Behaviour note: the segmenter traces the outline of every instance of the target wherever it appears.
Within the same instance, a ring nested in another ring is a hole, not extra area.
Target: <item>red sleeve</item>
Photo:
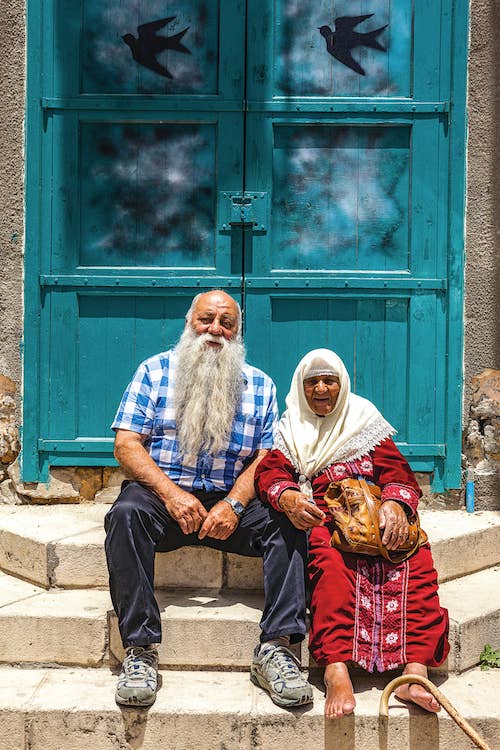
[[[278,504],[279,498],[286,489],[294,489],[299,490],[296,471],[293,466],[279,450],[273,448],[257,466],[255,474],[255,489],[262,502],[268,503],[278,511],[282,510]]]
[[[406,506],[414,513],[417,509],[418,501],[422,494],[413,472],[406,460],[400,452],[391,438],[388,438],[374,448],[372,453],[374,480],[382,489],[382,501],[395,500]]]

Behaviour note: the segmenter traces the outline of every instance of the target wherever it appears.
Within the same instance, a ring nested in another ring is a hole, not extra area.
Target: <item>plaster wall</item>
[[[24,159],[23,138],[25,51],[25,9],[23,0],[0,0],[0,16],[2,20],[0,27],[0,163],[0,373],[16,382],[16,394],[18,398],[21,379],[20,344],[22,329],[23,296],[22,292],[23,264],[23,203],[24,199],[23,184]]]
[[[500,21],[500,5],[494,0],[471,0],[470,47],[468,77],[468,102],[469,124],[467,159],[466,261],[465,284],[465,341],[464,364],[465,375],[464,422],[467,422],[471,396],[471,378],[487,368],[500,368],[499,330],[500,326],[500,267],[499,256],[500,234],[500,182],[498,166],[498,151],[500,144],[500,130],[497,125],[500,114],[500,46],[494,42]]]
[[[487,368],[500,368],[498,337],[500,323],[500,266],[498,259],[500,228],[499,178],[495,163],[500,143],[496,123],[500,113],[499,85],[500,49],[495,44],[495,33],[500,23],[500,10],[494,0],[471,0],[468,108],[469,112],[469,133],[467,157],[466,267],[464,372],[465,380],[463,420],[467,426],[471,396],[471,378]],[[21,385],[21,367],[19,345],[22,332],[23,227],[23,132],[25,53],[25,9],[23,0],[0,0],[2,23],[0,27],[0,103],[0,384],[18,403]],[[491,483],[479,488],[487,503],[499,496]]]
[[[500,186],[497,155],[500,144],[498,121],[500,114],[500,48],[495,42],[500,16],[500,7],[495,0],[472,0],[471,6],[469,63],[468,68],[468,105],[469,127],[467,154],[467,187],[465,292],[464,399],[463,417],[467,462],[475,465],[476,508],[487,509],[500,509],[500,463],[498,459],[476,462],[471,447],[471,435],[477,427],[477,438],[482,449],[488,446],[493,456],[498,456],[500,449],[498,442],[500,413],[498,408],[500,393],[473,393],[474,387],[483,382],[489,367],[497,371],[500,367],[499,329],[500,325],[500,267],[499,256],[500,234]],[[496,413],[485,420],[477,419],[475,403],[483,397]]]

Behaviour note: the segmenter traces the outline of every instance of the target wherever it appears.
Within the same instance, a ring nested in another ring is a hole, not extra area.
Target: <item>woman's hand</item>
[[[379,514],[379,528],[385,530],[381,541],[388,550],[396,549],[408,538],[408,521],[405,513],[402,507],[396,501],[390,500],[386,500],[381,506]]]
[[[313,527],[322,525],[326,516],[315,504],[309,501],[307,497],[298,491],[294,490],[286,490],[280,495],[278,504],[285,513],[293,525],[300,530],[306,530]]]

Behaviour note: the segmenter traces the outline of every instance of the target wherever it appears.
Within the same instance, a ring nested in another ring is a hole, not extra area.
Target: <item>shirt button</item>
[[[201,474],[201,478],[204,479],[206,478],[206,476],[203,472],[203,474]]]

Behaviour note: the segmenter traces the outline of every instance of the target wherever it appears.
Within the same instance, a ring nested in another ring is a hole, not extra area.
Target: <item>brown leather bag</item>
[[[346,479],[330,483],[324,498],[330,513],[335,521],[335,528],[331,536],[330,545],[346,552],[373,556],[380,555],[391,562],[398,563],[408,559],[419,547],[428,541],[427,534],[421,529],[418,513],[408,519],[409,533],[407,540],[395,550],[387,550],[382,541],[381,531],[379,527],[379,511],[382,504],[380,487],[368,484],[364,479]]]

